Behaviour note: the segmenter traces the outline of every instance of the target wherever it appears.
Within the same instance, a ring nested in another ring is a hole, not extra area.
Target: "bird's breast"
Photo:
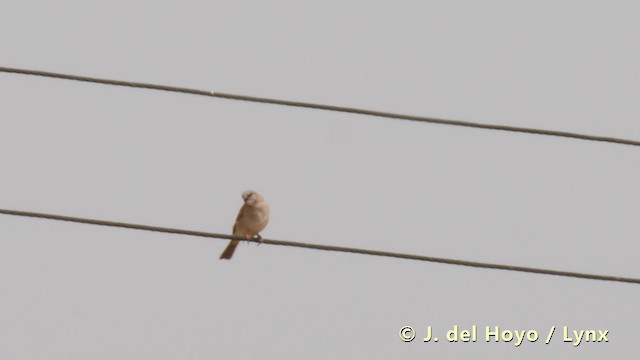
[[[242,218],[239,219],[238,230],[242,231],[246,235],[253,236],[257,234],[263,230],[266,226],[268,222],[269,218],[269,211],[267,207],[259,207],[250,207],[246,208]]]

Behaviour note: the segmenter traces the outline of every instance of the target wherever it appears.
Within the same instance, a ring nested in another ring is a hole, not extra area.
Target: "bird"
[[[269,205],[261,195],[255,191],[251,190],[247,190],[242,193],[242,198],[244,203],[239,212],[233,227],[232,235],[241,236],[248,240],[256,237],[261,243],[262,239],[259,233],[265,228],[269,220]],[[240,240],[231,240],[221,255],[219,259],[231,259]]]

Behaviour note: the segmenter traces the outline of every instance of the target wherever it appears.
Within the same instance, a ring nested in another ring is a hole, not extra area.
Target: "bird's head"
[[[248,205],[251,206],[255,205],[263,200],[262,196],[256,192],[252,190],[247,190],[242,193],[242,197],[244,202]]]

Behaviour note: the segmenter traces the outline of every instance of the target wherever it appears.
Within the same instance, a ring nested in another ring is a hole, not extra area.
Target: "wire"
[[[640,284],[640,278],[632,278],[602,275],[545,269],[520,266],[505,265],[434,257],[364,249],[306,243],[267,239],[262,239],[261,242],[265,244],[296,247],[309,249],[351,253],[431,262],[480,268],[484,268],[531,273],[561,276],[566,277]],[[187,230],[127,223],[92,219],[23,211],[0,209],[0,214],[34,218],[38,218],[88,224],[132,229],[156,232],[222,239],[247,240],[242,237],[231,235]],[[252,242],[259,242],[255,239],[251,239]]]
[[[147,83],[115,80],[67,74],[34,70],[0,67],[0,72],[39,76],[53,78],[120,86],[166,91],[234,100],[285,106],[297,107],[364,115],[403,120],[454,126],[458,126],[492,130],[497,130],[577,139],[613,143],[634,146],[640,146],[640,141],[621,138],[591,135],[569,132],[531,128],[489,124],[412,115],[363,109],[359,108],[329,105],[305,102],[282,100],[269,98],[240,95],[188,88]]]

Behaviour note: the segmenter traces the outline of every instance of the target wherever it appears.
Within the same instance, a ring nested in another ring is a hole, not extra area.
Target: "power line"
[[[307,108],[380,117],[403,120],[454,126],[458,126],[492,130],[497,130],[577,139],[612,143],[635,146],[640,146],[640,141],[621,138],[591,135],[569,132],[503,125],[488,124],[465,121],[454,120],[371,110],[359,108],[295,101],[282,100],[270,98],[249,96],[189,88],[170,86],[148,83],[115,80],[43,71],[4,67],[0,67],[0,72],[39,76],[53,78],[95,83],[118,86],[158,90],[219,98],[240,101],[244,101],[284,106]]]
[[[545,269],[520,266],[505,265],[434,257],[364,249],[306,243],[267,239],[262,239],[262,243],[273,245],[287,246],[319,250],[351,253],[422,261],[464,266],[479,268],[483,268],[560,276],[566,277],[640,284],[640,278],[632,278],[602,275]],[[148,231],[203,237],[211,238],[245,240],[241,237],[223,234],[153,226],[92,219],[23,211],[0,209],[0,214],[71,222]],[[248,241],[258,242],[253,239]]]

